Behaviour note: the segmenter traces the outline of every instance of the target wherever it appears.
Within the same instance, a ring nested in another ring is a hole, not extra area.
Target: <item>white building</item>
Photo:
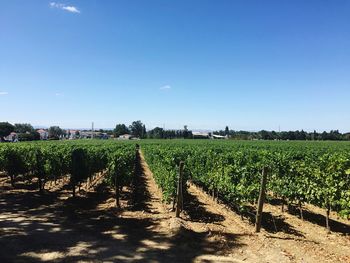
[[[228,136],[224,136],[218,135],[213,134],[211,138],[214,139],[228,139]]]
[[[134,138],[134,136],[129,134],[122,134],[124,135],[120,135],[118,138],[118,140],[130,140]]]
[[[17,133],[13,132],[12,132],[6,137],[5,138],[6,141],[10,141],[13,142],[18,140]]]
[[[192,132],[193,138],[197,138],[200,139],[198,138],[208,139],[210,138],[210,134],[207,132]]]
[[[40,134],[40,140],[46,140],[48,139],[48,135],[50,135],[47,133],[49,132],[43,129],[39,129],[39,130],[36,131]]]

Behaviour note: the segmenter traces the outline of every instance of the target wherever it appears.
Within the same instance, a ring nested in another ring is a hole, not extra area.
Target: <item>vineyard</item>
[[[180,216],[190,225],[193,211],[202,206],[212,212],[202,210],[195,218],[215,229],[225,213],[220,204],[229,208],[230,217],[224,221],[238,220],[240,225],[249,222],[243,227],[249,229],[256,219],[255,215],[261,193],[263,171],[266,172],[266,202],[269,213],[280,213],[298,211],[289,218],[292,223],[295,219],[304,220],[304,213],[309,213],[309,205],[316,208],[324,218],[319,227],[330,232],[338,232],[338,222],[331,219],[336,217],[347,223],[350,217],[350,144],[346,142],[329,142],[229,141],[195,140],[144,140],[133,142],[87,140],[0,144],[0,165],[1,183],[5,186],[2,190],[1,204],[11,203],[6,199],[8,195],[15,199],[17,194],[24,194],[16,191],[25,185],[35,185],[36,190],[25,192],[27,199],[38,194],[43,197],[32,208],[39,207],[52,188],[48,187],[60,181],[64,182],[69,198],[84,197],[79,188],[91,186],[93,181],[106,187],[102,195],[113,199],[113,213],[109,212],[111,228],[109,232],[124,230],[126,236],[135,234],[133,229],[142,227],[142,220],[151,220],[149,224],[154,224],[154,217],[161,221],[165,218],[174,218],[175,205],[179,202],[179,173],[183,175],[181,187],[184,196],[181,200],[183,212]],[[276,235],[285,228],[275,223],[280,217],[275,215],[271,221],[265,221],[262,228],[271,234],[269,224],[273,224]],[[131,222],[141,217],[140,222],[125,229],[115,220],[116,216]],[[191,230],[196,238],[175,237],[176,242],[199,242],[195,224]],[[157,191],[152,185],[153,178],[160,191],[159,205],[152,196],[157,196]],[[341,233],[350,235],[349,226],[342,223],[343,229]],[[57,201],[63,211],[72,204]],[[89,199],[91,194],[86,193],[87,206],[99,199]],[[230,223],[222,224],[230,231],[236,228]],[[222,249],[219,241],[217,251],[224,253],[229,248]],[[94,221],[84,224],[81,228],[97,223]],[[253,237],[249,236],[244,242],[251,243]],[[149,239],[156,238],[160,233],[150,235]],[[11,206],[5,212],[11,215]],[[163,234],[169,230],[158,230]],[[3,242],[8,243],[4,234]],[[15,201],[17,207],[22,204]],[[212,238],[205,237],[206,242]],[[149,230],[143,229],[140,234]],[[145,172],[149,167],[151,172]],[[201,197],[201,202],[195,200]],[[275,248],[275,243],[269,244]],[[196,257],[190,253],[190,258]],[[80,218],[79,223],[85,222]]]
[[[60,178],[69,175],[69,184],[72,190],[72,195],[75,196],[76,187],[80,187],[83,182],[88,180],[90,181],[95,174],[104,172],[108,174],[105,178],[107,182],[118,190],[118,188],[130,184],[132,178],[135,162],[135,146],[130,144],[128,145],[123,144],[107,143],[102,144],[97,142],[84,141],[80,142],[68,142],[50,142],[38,143],[6,144],[0,145],[0,171],[4,171],[11,179],[11,186],[15,186],[16,181],[30,181],[36,177],[39,192],[43,192],[47,181],[52,180],[55,182]]]
[[[163,190],[165,202],[175,199],[179,161],[185,161],[185,180],[189,180],[202,187],[222,201],[236,206],[239,211],[244,212],[248,207],[257,203],[258,199],[261,177],[261,172],[264,167],[268,169],[268,183],[267,188],[273,198],[279,198],[282,202],[282,206],[286,204],[298,204],[302,218],[302,203],[314,204],[326,210],[327,220],[325,224],[329,229],[328,217],[331,209],[335,211],[345,218],[350,218],[350,145],[345,143],[319,143],[315,144],[288,142],[255,142],[251,143],[213,142],[200,141],[192,143],[180,142],[156,143],[147,143],[143,145],[145,156],[155,176],[157,182]]]

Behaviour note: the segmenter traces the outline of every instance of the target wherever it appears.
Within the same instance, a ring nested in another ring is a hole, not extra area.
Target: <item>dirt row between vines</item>
[[[272,214],[274,218],[274,223],[270,220],[263,222],[264,227],[259,234],[254,233],[254,225],[246,219],[242,220],[241,216],[237,214],[224,205],[219,204],[199,188],[190,183],[188,190],[191,195],[197,198],[207,213],[222,215],[222,219],[215,221],[208,225],[209,230],[221,228],[224,233],[231,232],[235,234],[239,234],[238,242],[242,245],[240,249],[232,249],[228,248],[226,252],[246,262],[350,262],[350,236],[337,233],[332,233],[328,234],[325,228],[310,222],[302,220],[295,216],[287,213],[281,213],[279,208],[270,204],[265,204],[264,210],[265,210],[264,216],[269,220]]]
[[[68,179],[61,180],[56,184],[47,184],[48,193],[42,195],[38,194],[35,185],[22,189],[11,190],[7,185],[0,187],[0,262],[155,262],[350,262],[349,237],[339,232],[327,234],[324,228],[316,224],[301,220],[296,216],[285,213],[281,214],[278,206],[265,204],[266,218],[273,214],[278,232],[271,231],[271,221],[266,221],[260,234],[254,233],[254,226],[223,205],[216,202],[199,188],[191,184],[188,188],[189,195],[185,204],[185,210],[177,220],[168,206],[162,202],[162,195],[155,182],[152,174],[141,154],[136,171],[135,180],[132,187],[124,188],[121,198],[121,208],[116,208],[113,191],[103,182],[103,174],[97,175],[92,183],[93,186],[86,191],[86,185],[82,185],[81,189],[76,198],[72,198]]]

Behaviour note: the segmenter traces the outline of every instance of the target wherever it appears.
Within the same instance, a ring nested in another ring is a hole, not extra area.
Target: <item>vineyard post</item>
[[[302,203],[300,199],[298,202],[300,214],[300,218],[303,220],[304,220],[303,216]]]
[[[183,183],[183,174],[184,162],[182,161],[180,161],[179,170],[179,174],[177,188],[176,205],[176,217],[179,217],[181,210],[182,212],[183,206],[183,195],[182,191]]]
[[[72,194],[74,198],[75,196],[75,182],[73,182],[72,185]]]
[[[119,189],[119,185],[118,174],[115,174],[115,189],[116,201],[116,205],[119,209],[120,205],[119,198],[120,194]]]
[[[262,214],[263,210],[263,206],[265,199],[265,194],[267,179],[267,169],[265,166],[262,171],[262,176],[260,190],[258,204],[258,208],[256,214],[255,232],[260,232],[261,226]]]
[[[329,218],[330,214],[330,207],[331,206],[327,205],[326,216],[326,225],[327,231],[328,233],[332,232],[330,230]]]

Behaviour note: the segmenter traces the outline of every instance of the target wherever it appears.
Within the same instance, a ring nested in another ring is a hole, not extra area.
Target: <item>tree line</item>
[[[261,140],[340,140],[350,140],[350,133],[340,133],[339,130],[332,130],[328,132],[324,131],[322,132],[318,132],[314,130],[313,132],[307,132],[303,130],[299,131],[300,130],[292,131],[270,131],[262,130],[257,132],[243,131],[237,131],[231,130],[226,126],[225,130],[214,131],[213,133],[218,135],[227,136],[233,139],[248,140],[252,140],[256,139]]]
[[[185,125],[183,130],[166,130],[162,128],[158,127],[156,127],[153,129],[147,131],[146,128],[145,124],[144,124],[139,120],[137,121],[132,122],[132,124],[128,126],[124,124],[117,124],[113,132],[115,137],[118,137],[125,134],[129,134],[135,137],[145,139],[145,138],[154,139],[168,139],[183,138],[187,139],[188,138],[192,138],[192,131],[188,130],[187,126]]]
[[[303,130],[291,131],[283,131],[279,132],[275,131],[269,131],[263,130],[255,132],[247,131],[237,131],[229,129],[227,125],[225,129],[207,133],[210,138],[212,134],[217,135],[225,136],[230,139],[245,140],[340,140],[350,140],[350,133],[341,133],[337,130],[319,132],[315,131],[311,132],[307,132]],[[137,138],[146,139],[181,139],[179,138],[189,139],[193,138],[193,132],[185,125],[183,129],[174,130],[169,130],[159,127],[147,130],[145,125],[139,120],[133,122],[128,126],[125,124],[117,124],[115,128],[108,130],[100,129],[96,132],[105,133],[109,136],[113,136],[117,138],[122,135],[127,134]],[[16,136],[19,141],[26,141],[41,140],[40,135],[30,123],[17,123],[13,125],[7,122],[0,122],[0,141],[5,141],[5,138],[13,132],[15,132]],[[62,129],[58,126],[51,126],[47,131],[48,135],[47,139],[51,140],[70,137],[71,135],[69,130]],[[75,131],[74,138],[80,138],[80,131]]]

